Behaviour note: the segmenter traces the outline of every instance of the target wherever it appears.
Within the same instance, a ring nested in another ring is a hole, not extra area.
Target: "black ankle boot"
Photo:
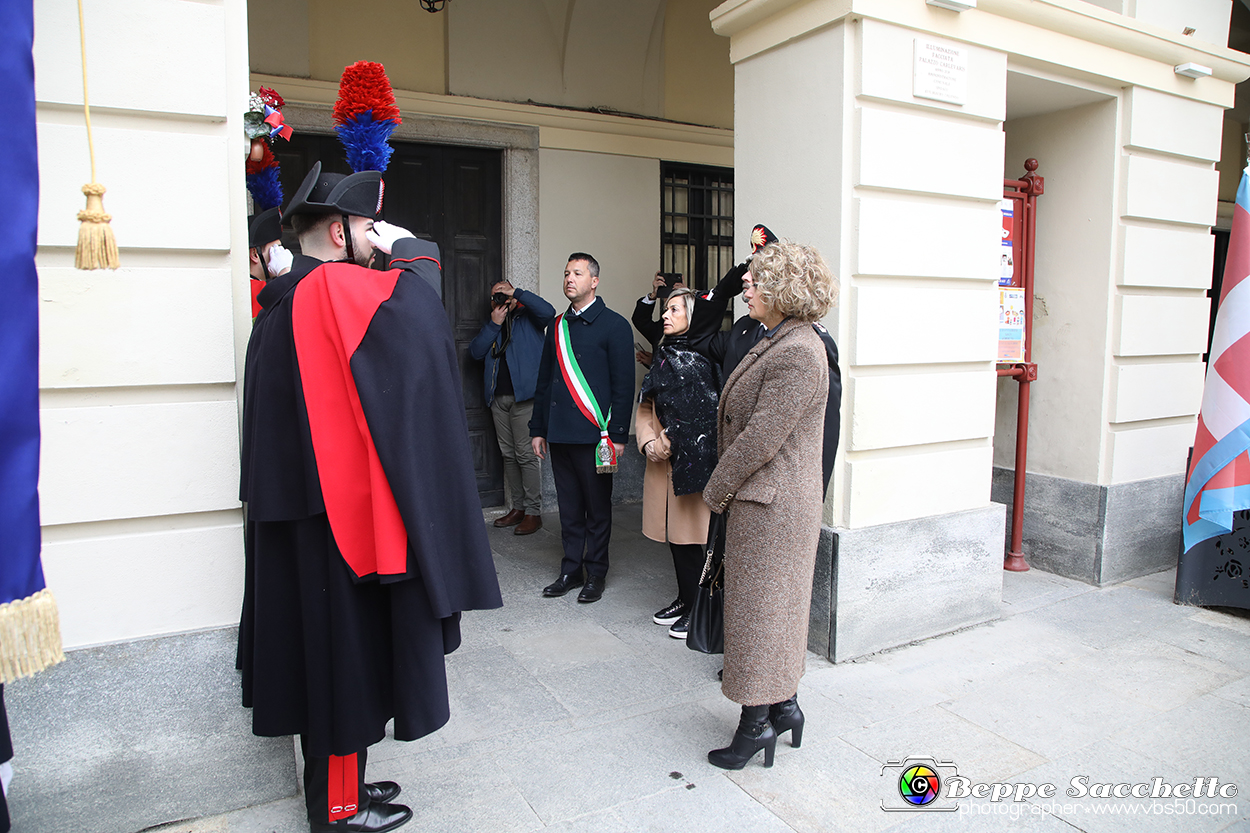
[[[797,704],[797,694],[784,701],[769,706],[768,719],[778,737],[786,731],[791,731],[791,745],[795,748],[800,747],[805,719],[803,713]]]
[[[709,751],[708,758],[710,763],[723,769],[740,770],[762,748],[765,752],[764,765],[769,768],[773,765],[776,741],[776,734],[768,719],[768,705],[743,706],[739,725],[729,747]]]

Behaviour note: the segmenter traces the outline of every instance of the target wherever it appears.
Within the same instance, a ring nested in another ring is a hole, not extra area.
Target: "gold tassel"
[[[45,588],[26,598],[0,605],[0,682],[9,683],[20,678],[32,675],[64,660],[57,605],[51,591]]]
[[[120,265],[118,251],[113,231],[110,225],[111,215],[104,211],[102,196],[106,190],[104,186],[95,182],[83,186],[82,191],[87,197],[87,205],[85,210],[78,212],[77,218],[81,223],[79,230],[75,261],[75,268],[86,270],[106,268],[117,269]]]
[[[81,222],[76,249],[75,267],[82,270],[106,269],[118,269],[120,264],[117,246],[110,224],[111,216],[104,211],[102,196],[106,191],[105,187],[96,181],[94,150],[92,139],[86,67],[85,34],[82,0],[78,0],[78,5],[84,96],[84,113],[90,158],[92,182],[83,186],[82,191],[87,197],[86,209],[77,213],[77,218]]]

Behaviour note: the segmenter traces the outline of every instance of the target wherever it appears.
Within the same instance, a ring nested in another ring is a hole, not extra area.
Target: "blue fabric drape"
[[[40,446],[38,399],[38,285],[35,264],[39,191],[35,116],[32,0],[8,0],[0,4],[0,113],[0,191],[6,202],[5,219],[0,224],[0,604],[27,597],[45,587],[39,555],[41,545],[37,486]]]

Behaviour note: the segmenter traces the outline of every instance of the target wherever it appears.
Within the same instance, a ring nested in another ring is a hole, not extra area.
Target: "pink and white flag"
[[[1250,169],[1246,169],[1238,189],[1216,323],[1209,356],[1202,404],[1184,498],[1183,530],[1185,551],[1207,539],[1232,531],[1233,513],[1250,507],[1250,321]]]

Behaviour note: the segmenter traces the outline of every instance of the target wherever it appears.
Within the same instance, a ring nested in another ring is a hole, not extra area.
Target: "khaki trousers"
[[[533,409],[533,399],[517,403],[513,395],[495,395],[491,405],[491,411],[504,464],[504,476],[511,508],[520,510],[529,515],[541,514],[541,462],[533,452],[528,424],[531,418]]]

